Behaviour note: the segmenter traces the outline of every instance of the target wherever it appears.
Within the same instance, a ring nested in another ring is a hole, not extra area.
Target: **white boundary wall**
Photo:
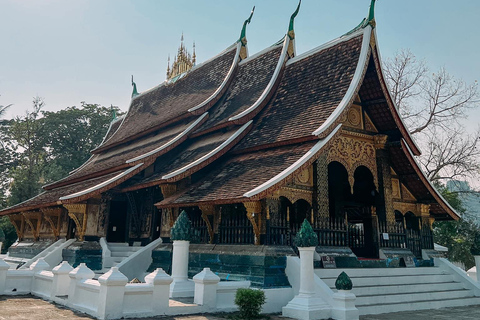
[[[112,319],[166,315],[189,314],[211,312],[230,312],[238,310],[234,302],[236,289],[250,287],[250,281],[240,281],[222,282],[210,269],[206,268],[194,278],[195,284],[195,290],[194,303],[171,303],[169,297],[170,285],[173,279],[160,268],[145,277],[146,283],[132,284],[127,283],[128,279],[115,266],[97,280],[93,280],[94,274],[84,263],[73,269],[65,260],[49,272],[50,266],[42,258],[30,265],[29,269],[20,270],[9,270],[9,265],[0,258],[0,295],[9,295],[32,294],[90,315],[100,319]],[[280,312],[282,307],[293,297],[293,288],[277,288],[275,289],[264,289],[267,301],[263,308],[264,313]]]

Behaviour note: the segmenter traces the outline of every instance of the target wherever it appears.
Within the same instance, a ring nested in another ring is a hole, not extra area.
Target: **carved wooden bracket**
[[[202,205],[204,206],[199,206],[199,208],[202,212],[202,219],[205,221],[209,235],[209,243],[212,244],[214,239],[214,231],[209,219],[208,216],[213,216],[215,212],[215,210],[214,205]]]
[[[25,217],[21,214],[17,214],[15,215],[9,215],[9,218],[16,231],[18,238],[20,241],[23,240],[24,232],[25,221]]]
[[[259,245],[260,243],[260,228],[259,223],[256,223],[262,221],[261,220],[257,218],[260,216],[262,210],[262,206],[260,201],[253,201],[249,202],[245,202],[243,203],[247,211],[247,217],[251,223],[254,231],[255,239],[255,245]]]
[[[74,221],[76,226],[76,230],[75,234],[76,234],[79,241],[83,241],[86,232],[87,220],[87,204],[64,204],[63,206],[68,210],[68,214],[70,218]]]
[[[32,231],[32,235],[33,235],[35,241],[39,239],[39,234],[41,223],[42,217],[42,213],[37,211],[31,211],[27,212],[22,212],[22,214],[25,218],[25,222],[29,225]]]
[[[168,197],[169,197],[174,194],[177,190],[176,184],[162,184],[164,185],[160,185],[161,191],[164,199]]]
[[[44,218],[48,223],[56,239],[58,239],[60,235],[61,224],[61,220],[62,208],[58,207],[54,208],[42,208],[41,210],[44,216]]]
[[[298,189],[289,187],[283,187],[274,193],[278,197],[282,196],[288,199],[292,204],[301,199],[307,201],[312,207],[312,204],[313,192],[309,190]]]

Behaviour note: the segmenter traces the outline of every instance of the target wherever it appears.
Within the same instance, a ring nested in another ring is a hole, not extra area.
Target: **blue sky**
[[[127,111],[131,94],[130,75],[134,75],[139,91],[144,91],[162,82],[165,78],[167,57],[176,53],[183,30],[187,47],[196,42],[197,62],[201,62],[217,54],[237,40],[243,22],[248,16],[252,7],[256,6],[255,14],[247,31],[250,55],[278,41],[284,34],[288,26],[289,17],[296,7],[297,0],[245,0],[241,1],[199,0],[139,0],[135,1],[119,0],[0,0],[0,26],[1,34],[0,67],[0,104],[14,104],[7,113],[7,118],[24,113],[31,105],[32,98],[37,95],[45,99],[46,110],[59,110],[83,101],[105,105],[113,104]],[[376,8],[377,33],[382,57],[391,57],[401,48],[408,48],[420,58],[425,58],[433,72],[443,65],[456,77],[472,83],[480,75],[480,23],[480,0],[401,0],[378,0]],[[295,24],[297,53],[301,53],[339,36],[354,27],[367,15],[370,0],[304,0]],[[477,126],[480,110],[476,110],[467,124],[472,128]]]

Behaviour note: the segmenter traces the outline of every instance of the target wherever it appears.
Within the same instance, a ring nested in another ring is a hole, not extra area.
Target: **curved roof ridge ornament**
[[[133,87],[133,89],[131,97],[133,98],[137,96],[138,95],[140,94],[138,93],[136,83],[134,82],[133,75],[131,77],[131,83]]]
[[[367,24],[369,24],[373,27],[371,28],[375,28],[376,24],[374,12],[375,10],[375,4],[376,0],[371,0],[371,1],[368,18],[367,19]],[[366,26],[365,24],[364,28]]]
[[[376,27],[375,14],[374,16],[375,10],[375,4],[376,0],[371,0],[368,17],[364,18],[357,26],[350,31],[344,34],[343,36],[349,35],[359,30],[364,28],[369,25],[374,29]]]
[[[294,20],[295,18],[298,14],[300,8],[301,2],[301,0],[299,0],[298,6],[297,7],[295,11],[291,16],[289,25],[288,34],[289,37],[292,41],[295,37],[294,28]]]
[[[248,57],[248,52],[246,47],[247,43],[246,34],[246,27],[251,21],[253,14],[254,14],[255,6],[254,6],[248,19],[245,20],[243,25],[239,40],[237,41],[241,43],[240,58],[242,60]]]
[[[290,40],[288,47],[287,53],[289,57],[289,58],[293,58],[296,54],[295,41],[294,22],[295,18],[298,14],[300,8],[301,2],[301,0],[299,0],[298,6],[290,18],[289,28],[287,34]]]

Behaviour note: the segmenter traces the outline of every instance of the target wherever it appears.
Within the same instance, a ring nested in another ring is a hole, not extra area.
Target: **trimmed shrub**
[[[262,306],[266,300],[264,291],[245,288],[241,288],[236,291],[235,304],[239,307],[241,319],[255,319],[259,318]]]

